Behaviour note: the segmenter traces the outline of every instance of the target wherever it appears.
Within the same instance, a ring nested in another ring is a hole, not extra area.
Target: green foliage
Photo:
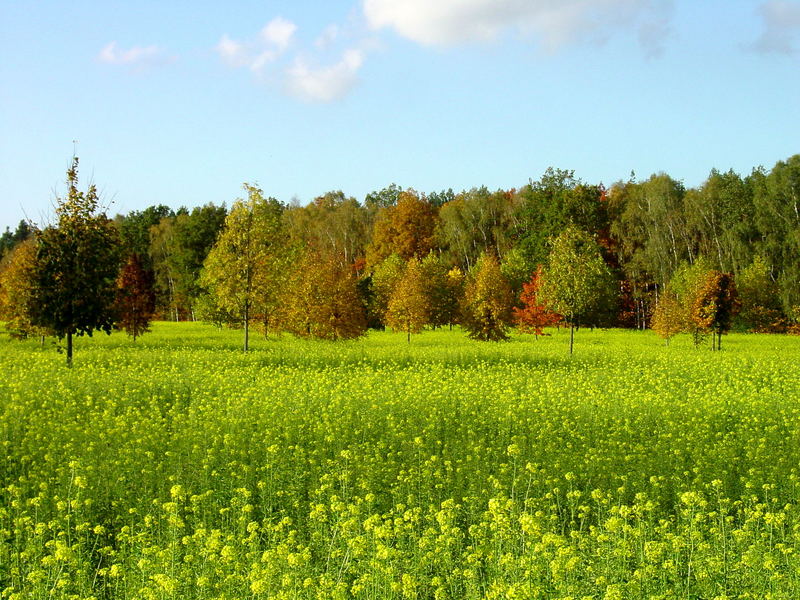
[[[38,235],[30,308],[30,320],[33,325],[51,331],[60,338],[67,337],[67,364],[72,362],[72,335],[91,335],[96,329],[110,333],[114,322],[115,285],[120,263],[120,243],[117,230],[105,214],[98,212],[98,198],[95,186],[91,184],[85,193],[78,190],[78,160],[76,156],[67,174],[68,193],[66,198],[57,199],[56,213],[58,220],[57,225],[45,228]]]
[[[753,332],[764,333],[778,333],[786,331],[787,321],[782,309],[778,285],[772,279],[770,266],[762,256],[755,256],[751,264],[746,267],[736,278],[736,283],[741,303],[741,310],[739,316],[740,326]]]
[[[574,227],[570,226],[552,240],[546,266],[542,274],[539,293],[545,304],[553,311],[562,315],[567,322],[573,325],[585,324],[615,296],[615,283],[609,269],[603,260],[599,247],[591,235]]]
[[[264,198],[262,190],[246,183],[243,187],[248,194],[248,200],[237,200],[225,220],[224,228],[205,260],[200,279],[200,286],[206,289],[217,311],[234,317],[244,326],[244,351],[249,350],[249,327],[252,319],[259,314],[263,322],[278,309],[278,299],[286,273],[282,268],[286,249],[281,227],[281,216],[284,206],[273,198]]]
[[[512,305],[513,299],[511,289],[500,270],[500,266],[495,256],[491,254],[484,254],[478,260],[466,286],[461,314],[462,324],[472,339],[483,341],[501,341],[509,339],[507,331],[512,321]]]
[[[399,255],[393,253],[375,267],[371,277],[371,301],[368,309],[370,316],[370,320],[382,325],[386,324],[386,314],[390,300],[399,281],[405,269],[405,263]]]
[[[598,598],[800,598],[800,477],[800,446],[796,442],[800,381],[796,376],[800,337],[731,335],[727,353],[669,352],[649,333],[587,332],[583,357],[566,360],[563,333],[535,346],[516,336],[508,344],[479,344],[456,332],[426,332],[410,346],[400,334],[374,332],[358,343],[330,344],[308,339],[254,340],[252,354],[238,352],[238,333],[193,323],[159,323],[134,347],[120,334],[85,341],[80,362],[71,370],[57,369],[58,356],[32,341],[17,343],[0,337],[0,572],[0,594],[6,598],[301,598]]]

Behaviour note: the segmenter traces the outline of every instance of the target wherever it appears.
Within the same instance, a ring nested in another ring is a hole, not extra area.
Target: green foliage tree
[[[419,333],[429,321],[430,315],[430,298],[427,294],[425,272],[420,261],[413,257],[408,261],[403,274],[397,283],[389,300],[386,316],[386,322],[393,330],[406,332],[409,344],[411,339],[411,334]]]
[[[541,277],[539,293],[545,305],[551,310],[563,316],[565,321],[570,324],[570,354],[573,353],[575,327],[586,322],[587,318],[615,294],[615,281],[602,257],[599,246],[592,236],[574,226],[568,226],[563,232],[551,241],[551,248],[546,267]]]
[[[116,310],[117,318],[116,326],[124,331],[136,341],[137,337],[150,330],[149,326],[155,312],[155,295],[151,273],[145,270],[138,255],[134,253],[129,256],[118,277],[117,282]]]
[[[292,206],[285,211],[283,216],[286,229],[290,237],[301,247],[312,246],[329,256],[342,260],[344,265],[349,265],[364,257],[370,226],[368,213],[354,198],[345,196],[341,191],[325,193],[306,206]]]
[[[224,228],[206,258],[200,278],[200,286],[206,289],[217,309],[235,317],[244,329],[243,349],[246,353],[249,349],[249,333],[251,321],[256,313],[268,310],[268,304],[275,301],[281,278],[277,268],[282,254],[285,250],[281,225],[282,204],[272,198],[264,198],[262,190],[255,185],[243,184],[248,196],[247,200],[237,200],[225,220]]]
[[[493,254],[484,254],[478,259],[472,276],[466,286],[462,311],[462,324],[472,339],[484,341],[500,341],[508,339],[507,331],[512,321],[512,305],[513,299],[510,286],[502,274],[498,260]]]
[[[491,252],[504,259],[506,254],[513,246],[517,233],[519,196],[512,191],[502,191],[490,192],[487,188],[481,187],[460,193],[440,208],[435,234],[437,245],[442,248],[446,257],[451,263],[467,270],[471,268],[482,253]]]
[[[67,174],[68,191],[66,199],[57,199],[56,213],[58,220],[57,225],[45,228],[38,234],[31,306],[31,321],[34,325],[51,331],[60,338],[66,337],[66,356],[68,365],[72,365],[73,349],[73,336],[86,334],[91,336],[96,329],[110,334],[114,321],[115,286],[120,263],[120,242],[117,229],[104,213],[99,213],[96,186],[90,185],[85,193],[78,190],[78,160],[76,156]]]
[[[781,333],[786,331],[787,325],[787,320],[781,305],[779,288],[776,282],[772,279],[770,266],[762,256],[756,255],[751,264],[744,268],[736,279],[736,283],[741,305],[741,309],[738,318],[739,326],[752,332],[761,333]]]
[[[13,250],[15,246],[32,237],[34,233],[34,229],[26,220],[21,220],[13,233],[8,227],[0,237],[0,259],[5,255]]]
[[[388,309],[389,301],[397,284],[401,278],[405,268],[405,263],[399,255],[393,253],[375,267],[370,279],[371,295],[368,308],[369,320],[382,326],[386,324],[386,313]]]
[[[456,267],[451,269],[441,255],[431,252],[420,262],[423,284],[428,307],[428,325],[435,328],[454,324],[458,319],[458,312],[463,292],[463,277],[460,270]]]

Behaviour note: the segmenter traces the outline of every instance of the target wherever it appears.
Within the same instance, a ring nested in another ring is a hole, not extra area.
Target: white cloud
[[[287,71],[287,83],[290,93],[304,100],[314,102],[328,102],[342,98],[354,87],[358,80],[358,73],[364,61],[363,53],[355,48],[345,51],[338,63],[324,67],[311,67],[307,61],[301,58],[296,59],[294,63]]]
[[[764,24],[764,28],[761,35],[752,47],[756,50],[765,53],[774,53],[791,55],[797,52],[796,42],[800,39],[800,3],[786,0],[771,0],[761,4],[759,8]]]
[[[119,49],[116,42],[114,40],[102,48],[97,57],[99,61],[106,64],[127,66],[133,68],[139,69],[166,63],[172,60],[158,45],[143,46],[135,46],[125,50]]]
[[[279,52],[283,52],[289,44],[297,28],[295,24],[281,17],[276,17],[265,26],[261,32],[261,37],[267,44],[275,46]]]
[[[588,37],[594,40],[605,39],[622,27],[636,29],[650,51],[658,46],[665,31],[665,16],[671,4],[669,0],[406,0],[362,0],[364,13],[370,26],[375,29],[390,27],[402,36],[421,44],[431,46],[447,46],[461,43],[492,41],[510,31],[535,36],[546,50],[553,51],[567,43]]]
[[[281,17],[276,17],[263,27],[256,39],[247,41],[240,41],[232,39],[226,34],[222,36],[215,49],[225,63],[234,68],[246,67],[253,71],[259,71],[282,55],[288,47],[297,28],[295,24]]]

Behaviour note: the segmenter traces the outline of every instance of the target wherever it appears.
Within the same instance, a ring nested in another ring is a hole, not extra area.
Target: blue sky
[[[573,170],[583,181],[611,183],[635,172],[640,179],[662,170],[692,186],[702,183],[712,167],[744,173],[800,152],[800,0],[369,0],[206,2],[140,0],[136,2],[2,2],[0,15],[0,229],[27,217],[40,224],[51,218],[54,193],[62,191],[75,139],[83,182],[96,182],[111,215],[162,203],[174,207],[231,202],[241,195],[242,182],[255,182],[278,200],[307,202],[326,191],[340,189],[358,199],[393,182],[425,192],[485,185],[492,189],[519,187],[551,166]]]

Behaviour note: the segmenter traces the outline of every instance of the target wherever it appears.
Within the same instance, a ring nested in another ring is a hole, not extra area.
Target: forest
[[[491,191],[486,188],[425,193],[393,184],[358,200],[340,191],[327,192],[304,206],[271,198],[256,184],[244,184],[243,199],[176,210],[160,204],[112,218],[101,212],[95,187],[79,190],[77,158],[67,174],[68,196],[58,200],[57,222],[45,227],[23,221],[0,237],[0,319],[14,338],[54,334],[60,338],[115,327],[141,336],[151,320],[201,320],[244,329],[246,350],[251,328],[267,335],[283,332],[335,340],[359,337],[369,328],[401,330],[410,337],[424,328],[461,326],[475,339],[502,340],[513,325],[538,336],[546,326],[652,328],[668,340],[677,333],[690,333],[699,344],[710,333],[717,346],[726,331],[797,332],[800,311],[800,154],[766,169],[759,167],[746,176],[713,170],[702,185],[691,189],[665,173],[605,185],[583,182],[570,170],[551,169],[519,188]]]

